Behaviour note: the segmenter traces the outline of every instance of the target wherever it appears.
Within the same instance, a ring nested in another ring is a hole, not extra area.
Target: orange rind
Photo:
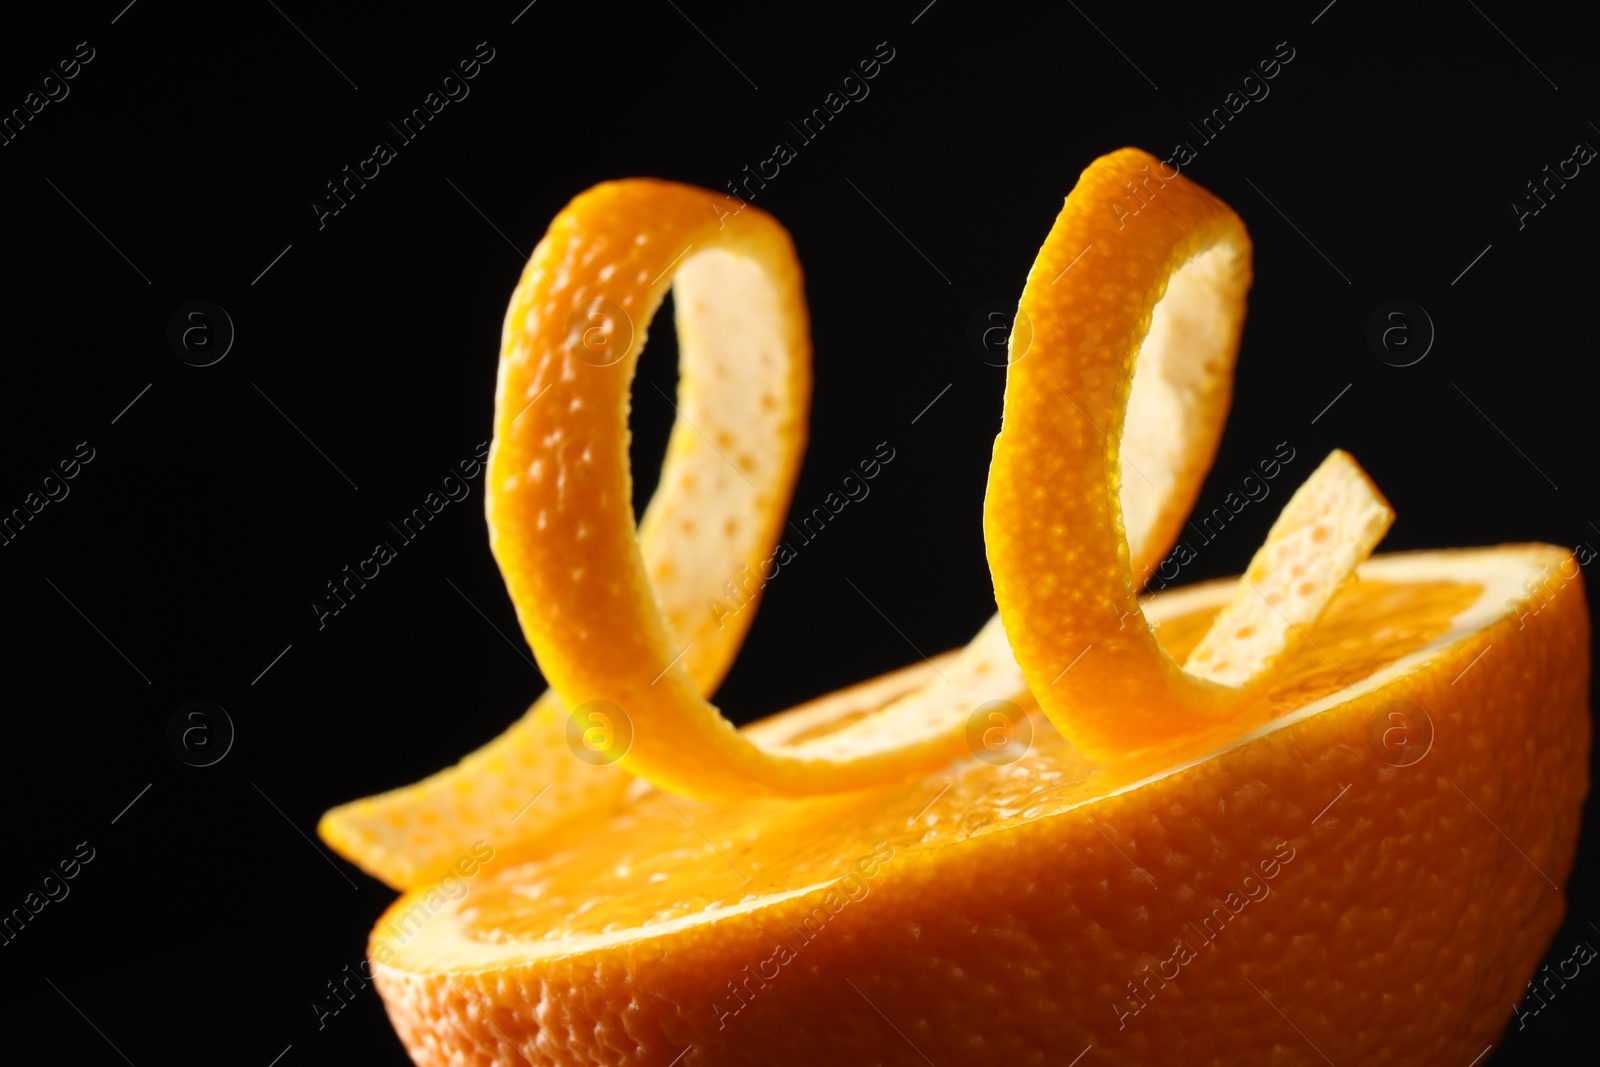
[[[541,602],[529,559],[554,542],[545,525],[564,531],[570,567],[561,574],[602,610],[584,636],[572,631],[579,647],[599,650],[622,623],[605,614],[618,591],[609,564],[583,562],[607,534],[626,558],[634,608],[653,610],[663,646],[673,647],[674,685],[712,693],[727,671],[755,614],[762,586],[748,577],[770,564],[804,451],[811,384],[809,327],[793,247],[777,224],[755,209],[720,230],[714,194],[660,182],[619,182],[598,187],[571,203],[531,258],[507,315],[488,508],[491,538],[521,617],[547,610],[559,629],[573,619],[565,592]],[[505,849],[618,800],[631,777],[616,765],[633,731],[630,719],[565,704],[549,690],[507,732],[457,764],[415,784],[334,808],[318,824],[323,840],[374,876],[402,890],[443,876],[480,841]],[[634,537],[626,457],[627,387],[649,320],[670,282],[678,286],[677,324],[683,365],[677,396],[662,398],[676,413],[659,482]],[[758,285],[766,300],[760,307],[713,301],[704,292]],[[761,358],[734,359],[722,339],[728,330],[753,330]],[[738,590],[739,612],[710,612],[705,602],[731,585]],[[623,464],[621,483],[595,490],[604,455]],[[553,346],[537,369],[531,366],[530,332]],[[576,713],[581,757],[567,740]],[[597,729],[587,714],[613,719]],[[593,516],[576,515],[574,507],[594,507]],[[754,261],[728,251],[753,251]]]
[[[752,209],[728,218],[709,210],[704,192],[663,183],[629,182],[603,185],[570,204],[535,251],[508,313],[488,489],[491,540],[527,637],[550,684],[571,709],[596,701],[623,713],[631,729],[621,763],[625,769],[675,793],[703,797],[824,793],[865,787],[930,769],[958,754],[973,689],[943,676],[841,740],[792,752],[761,747],[707,702],[684,660],[695,644],[679,645],[663,604],[675,601],[645,564],[632,517],[627,421],[630,382],[646,330],[669,285],[677,285],[683,369],[677,442],[700,446],[707,463],[682,498],[694,515],[658,521],[687,535],[681,553],[739,523],[771,521],[749,475],[763,471],[760,443],[787,433],[783,403],[773,399],[803,330],[803,302],[788,236],[765,214]],[[1141,459],[1137,482],[1099,481],[1105,518],[1123,500],[1132,529],[1129,564],[1151,565],[1165,552],[1191,504],[1220,436],[1248,274],[1248,242],[1234,214],[1184,178],[1172,178],[1137,239],[1145,260],[1168,271],[1147,281],[1124,271],[1122,294],[1102,283],[1086,308],[1077,283],[1040,297],[1034,284],[1096,226],[1079,226],[1083,198],[1069,199],[1022,296],[1040,355],[1011,369],[1008,397],[1063,362],[1061,330],[1077,316],[1153,308],[1173,274],[1177,279],[1141,346],[1081,346],[1070,382],[1104,385],[1087,412],[1056,386],[1055,436],[1028,430],[1026,414],[1008,411],[988,506],[991,552],[1015,562],[1014,544],[1042,517],[1063,528],[1038,496],[1082,492],[1082,471]],[[599,374],[584,360],[568,320],[584,304],[619,308],[628,318],[628,337]],[[1035,600],[1048,588],[1080,601],[1095,573],[1059,536],[1046,535],[1034,548],[1052,554],[1051,566],[1019,579]],[[1038,693],[1037,656],[1055,654],[1080,631],[1058,623],[1055,640],[1039,649],[1021,615],[1060,615],[1025,603],[1005,628],[1026,679]],[[1074,682],[1040,702],[1070,737],[1087,739],[1061,708],[1084,688]],[[1028,466],[1031,489],[1006,491],[1008,463]],[[1138,430],[1139,447],[1119,452],[1123,408]],[[977,678],[996,657],[982,641],[968,657]],[[1015,584],[997,579],[997,598],[1006,617]],[[717,591],[693,567],[675,573],[701,582],[702,599]],[[1058,450],[1063,420],[1082,455]],[[1120,173],[1128,162],[1110,156],[1095,167]],[[1007,450],[1017,433],[1029,442],[1016,459]],[[1191,688],[1214,698],[1220,688],[1198,679]],[[737,401],[748,392],[763,396],[760,406]],[[1064,484],[1040,486],[1054,468]],[[1146,641],[1160,663],[1159,645],[1146,629]],[[1110,436],[1094,426],[1097,417],[1117,431]],[[1094,644],[1105,626],[1082,631]],[[1327,589],[1303,602],[1326,604]]]
[[[343,853],[408,891],[379,922],[368,950],[394,1028],[417,1064],[625,1064],[648,1067],[854,1062],[983,1066],[1101,1058],[1120,1063],[1467,1062],[1495,1037],[1561,916],[1588,772],[1588,617],[1576,560],[1542,544],[1371,557],[1395,513],[1353,458],[1336,449],[1288,500],[1242,578],[1139,596],[1144,579],[1171,550],[1216,453],[1226,415],[1251,273],[1249,237],[1228,206],[1144,153],[1127,148],[1093,162],[1070,194],[1031,271],[1019,307],[1032,332],[1026,358],[1011,360],[983,516],[998,613],[966,646],[736,730],[707,699],[733,658],[752,613],[706,610],[723,589],[752,606],[782,521],[804,437],[809,352],[799,271],[788,236],[768,215],[687,186],[648,181],[606,182],[571,202],[536,249],[507,313],[489,478],[490,543],[550,690],[508,735],[433,780],[329,813],[322,834]],[[628,452],[629,388],[646,330],[672,286],[683,358],[673,434],[658,493],[636,528]],[[1131,188],[1146,203],[1136,217],[1113,206]],[[591,768],[569,742],[575,729],[604,768]]]
[[[1379,1062],[1398,1067],[1467,1064],[1497,1037],[1560,920],[1586,783],[1588,623],[1576,560],[1549,545],[1371,558],[1277,666],[1260,728],[1184,739],[1160,751],[1091,760],[1038,715],[1027,758],[998,767],[973,757],[891,784],[828,796],[695,802],[640,787],[618,810],[557,831],[529,854],[497,856],[478,876],[404,895],[373,928],[369,949],[378,988],[400,1039],[421,1067],[612,1064],[646,1067],[804,1067],[824,1063],[986,1067],[1088,1060],[1142,1067],[1182,1063],[1318,1065]],[[766,744],[816,737],[950,667],[941,656],[753,725]],[[1235,594],[1234,582],[1214,582],[1153,594],[1143,609],[1175,656],[1187,655]],[[1541,601],[1524,601],[1528,583],[1553,582]]]

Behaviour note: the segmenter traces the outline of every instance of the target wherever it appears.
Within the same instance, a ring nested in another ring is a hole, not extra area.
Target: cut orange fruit
[[[500,856],[475,878],[402,897],[376,925],[368,951],[393,1024],[417,1063],[679,1065],[876,1063],[948,1067],[1070,1062],[1088,1046],[1099,1063],[1465,1064],[1496,1039],[1562,915],[1562,885],[1575,847],[1588,752],[1586,608],[1578,578],[1518,611],[1509,603],[1578,568],[1561,549],[1521,547],[1374,558],[1283,658],[1266,697],[1273,719],[1247,735],[1189,739],[1163,752],[1101,762],[1083,756],[1039,717],[1028,756],[1003,767],[971,758],[899,783],[837,796],[700,803],[646,791],[613,815],[559,832],[529,857]],[[1229,582],[1155,594],[1144,608],[1173,655],[1185,655],[1234,595]],[[767,737],[812,736],[934,673],[923,665],[762,723]]]
[[[387,839],[384,864],[414,884],[372,932],[374,976],[396,1030],[417,1064],[903,1064],[1124,1063],[1467,1062],[1495,1037],[1561,916],[1587,776],[1588,617],[1576,560],[1541,544],[1368,558],[1394,514],[1352,457],[1335,450],[1292,497],[1241,579],[1138,597],[1141,580],[1170,549],[1215,453],[1227,407],[1250,273],[1248,236],[1232,210],[1145,154],[1128,148],[1094,162],[1068,198],[1022,292],[1032,347],[1011,365],[983,520],[999,613],[966,647],[737,730],[705,699],[738,643],[682,609],[716,593],[736,531],[758,530],[738,551],[770,551],[798,452],[772,388],[796,366],[805,326],[796,265],[782,228],[754,208],[718,212],[714,194],[659,182],[607,183],[572,202],[537,249],[508,313],[489,486],[490,536],[525,632],[553,686],[524,745],[534,763],[559,756],[566,707],[637,780],[613,772],[603,795],[571,786],[533,832],[482,838],[495,850],[440,868],[486,822],[452,822],[403,792],[394,811],[434,813],[427,840]],[[694,449],[703,466],[667,470],[650,514],[634,529],[627,450],[627,388],[645,329],[669,282],[676,287],[685,368],[673,448]],[[446,786],[493,813],[539,787],[508,766],[480,776],[465,762]],[[1133,182],[1145,191],[1138,219],[1105,208]]]

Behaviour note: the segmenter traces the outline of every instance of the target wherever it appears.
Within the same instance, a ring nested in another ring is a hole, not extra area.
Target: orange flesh
[[[866,855],[885,840],[898,851],[946,845],[1044,817],[1135,783],[1157,771],[1204,755],[1257,723],[1231,724],[1227,736],[1197,735],[1130,760],[1087,761],[1036,712],[1033,747],[1022,761],[1001,768],[967,759],[927,776],[869,790],[811,798],[699,803],[679,798],[669,801],[654,789],[598,824],[587,821],[540,844],[537,858],[498,857],[462,907],[466,936],[490,943],[553,942],[649,926],[767,895],[805,889],[840,878],[840,861]],[[1337,596],[1318,625],[1290,650],[1270,689],[1268,720],[1338,691],[1437,638],[1482,592],[1475,583],[1442,581],[1397,584],[1355,581]],[[1222,603],[1163,622],[1157,631],[1170,655],[1181,658],[1202,638]]]
[[[509,315],[490,512],[496,551],[531,642],[566,701],[621,696],[640,719],[626,795],[578,809],[547,837],[495,841],[488,860],[398,900],[373,931],[374,980],[406,1049],[422,1065],[615,1063],[632,1067],[839,1062],[982,1065],[1053,1062],[1171,1063],[1465,1062],[1495,1035],[1560,917],[1587,775],[1588,626],[1578,563],[1564,550],[1534,545],[1374,558],[1348,580],[1392,516],[1357,466],[1337,452],[1290,501],[1240,587],[1221,582],[1134,598],[1191,503],[1220,436],[1250,273],[1248,236],[1229,208],[1182,178],[1164,180],[1134,226],[1101,209],[1156,161],[1130,149],[1096,160],[1066,202],[1020,300],[1036,337],[1026,359],[1013,362],[985,507],[985,538],[1000,614],[965,650],[864,683],[736,731],[694,692],[694,670],[669,662],[671,618],[627,519],[625,376],[594,376],[565,358],[559,316],[609,249],[733,242],[790,292],[799,278],[782,229],[752,210],[727,233],[695,218],[701,192],[640,182],[600,186],[559,217],[530,268]],[[976,695],[1014,701],[1033,730],[1028,752],[1009,764],[969,731],[912,735]],[[640,333],[674,266],[627,261],[641,288],[630,294]],[[1385,727],[1403,704],[1422,714],[1428,745],[1397,756]],[[561,486],[596,488],[612,555],[591,555],[595,516]],[[547,404],[516,426],[514,407],[564,366]],[[736,309],[756,292],[731,274],[718,279]],[[1204,941],[1197,972],[1179,955],[1191,933]],[[600,598],[568,595],[581,581],[604,581]]]

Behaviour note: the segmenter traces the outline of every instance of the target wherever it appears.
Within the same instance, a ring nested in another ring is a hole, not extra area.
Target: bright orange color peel
[[[633,656],[641,639],[674,650],[649,661],[663,666],[681,649],[664,687],[712,692],[727,671],[753,618],[762,583],[748,579],[771,555],[785,517],[804,448],[811,386],[809,334],[798,265],[782,228],[758,210],[720,223],[721,198],[684,186],[638,180],[604,184],[575,199],[534,252],[506,316],[489,504],[491,538],[521,617],[563,632],[584,656]],[[631,779],[612,760],[582,763],[567,750],[568,708],[549,690],[507,732],[457,764],[419,783],[341,806],[325,814],[318,831],[339,852],[397,889],[425,885],[445,874],[480,841],[502,850],[536,838],[558,825],[615,803]],[[675,278],[682,371],[677,397],[654,398],[678,408],[660,480],[634,538],[627,465],[627,388],[650,316]],[[729,581],[738,589],[744,608],[718,616],[704,606]],[[730,333],[759,346],[735,360],[726,346]],[[706,294],[707,288],[754,296],[746,306]],[[543,595],[540,580],[571,583],[581,602],[564,589]],[[625,747],[627,720],[606,723]],[[577,629],[568,602],[582,605],[584,630]]]
[[[724,674],[753,616],[760,573],[779,534],[803,445],[809,390],[809,341],[798,266],[783,228],[754,207],[731,214],[706,192],[659,181],[608,182],[578,197],[558,216],[528,264],[506,316],[489,499],[490,537],[529,639],[554,687],[506,735],[425,782],[334,809],[321,823],[325,840],[401,889],[437,878],[479,839],[511,847],[617,800],[627,778],[571,760],[563,750],[568,707],[584,718],[588,700],[606,700],[625,768],[675,792],[701,796],[830,792],[918,774],[962,754],[967,715],[987,699],[1033,700],[998,617],[936,677],[851,726],[809,743],[776,746],[739,733],[704,699]],[[1114,439],[1053,381],[1045,404],[1128,477],[1099,491],[1115,495],[1125,517],[1131,567],[1144,573],[1167,551],[1200,489],[1224,423],[1248,269],[1248,242],[1234,215],[1197,187],[1173,178],[1135,232],[1160,244],[1175,227],[1161,212],[1202,212],[1218,242],[1160,309],[1141,347],[1091,349],[1086,375],[1104,377],[1092,360],[1139,369],[1136,385],[1109,397],[1114,413],[1126,405],[1126,432]],[[682,370],[673,432],[660,483],[635,537],[627,449],[628,389],[650,320],[669,286],[676,286]],[[1082,196],[1070,199],[1036,264],[1023,306],[1038,320],[1033,368],[1049,366],[1065,299],[1098,267],[1067,222],[1086,214]],[[1190,711],[1159,724],[1113,719],[1145,743],[1201,726],[1208,716]],[[1013,510],[992,500],[1000,528],[1017,532],[1031,516],[1052,515],[1035,484]],[[1071,653],[1095,652],[1080,678],[1094,674],[1110,643],[1087,634]],[[1319,606],[1372,547],[1368,543],[1320,586]],[[1083,745],[1092,742],[1086,711],[1060,724]],[[748,606],[732,614],[706,607],[731,587]],[[1095,165],[1130,170],[1147,157],[1124,151]],[[1062,541],[1045,581],[1078,550]],[[1088,571],[1070,570],[1063,577],[1075,587],[1089,580]],[[1105,607],[1121,632],[1129,613]]]
[[[1215,620],[1209,632],[1183,663],[1185,672],[1224,684],[1242,687],[1264,683],[1294,637],[1304,639],[1300,628],[1311,626],[1385,535],[1394,519],[1393,509],[1349,454],[1336,449],[1291,498],[1239,582],[1233,599]]]
[[[806,383],[793,372],[810,349],[799,269],[787,233],[765,213],[749,206],[734,215],[717,211],[722,199],[690,186],[637,180],[602,184],[572,201],[536,248],[508,311],[488,479],[490,540],[526,635],[549,682],[571,709],[601,699],[623,709],[633,728],[622,766],[664,788],[688,795],[831,792],[893,778],[949,760],[956,750],[945,735],[848,756],[796,756],[762,749],[738,731],[701,694],[727,664],[696,650],[715,634],[727,646],[749,622],[744,611],[734,616],[735,636],[705,604],[723,588],[703,567],[673,567],[674,560],[695,558],[703,543],[754,525],[761,533],[744,564],[759,568],[784,520],[788,493],[762,492],[757,485],[778,482],[766,467],[793,459],[796,450],[773,445],[804,434],[796,399]],[[675,286],[683,369],[669,462],[690,450],[703,461],[667,489],[677,493],[673,509],[649,515],[635,536],[628,451],[629,388],[646,329],[671,284]],[[603,368],[584,358],[582,331],[570,318],[590,308],[611,318],[604,328],[631,332],[635,340]],[[683,540],[652,573],[636,540],[653,532]],[[679,645],[672,631],[675,613],[700,620],[699,637]],[[745,576],[733,569],[724,578],[739,585]]]
[[[1180,176],[1162,180],[1157,160],[1138,150],[1126,149],[1098,159],[1083,172],[1030,272],[1020,305],[1033,327],[1033,346],[1008,370],[1002,430],[996,440],[985,507],[985,543],[999,607],[1018,663],[1043,709],[1076,745],[1098,754],[1134,748],[1239,706],[1236,691],[1182,672],[1143,620],[1134,579],[1164,556],[1170,537],[1149,538],[1133,558],[1123,527],[1121,493],[1155,475],[1119,462],[1136,367],[1161,371],[1156,380],[1180,415],[1175,458],[1208,468],[1226,408],[1250,276],[1250,242],[1238,217],[1222,201]],[[1152,163],[1157,167],[1148,205],[1131,219],[1112,209]],[[1177,531],[1193,497],[1177,513],[1159,518],[1156,528]],[[1061,671],[1090,645],[1094,650],[1063,676]]]
[[[1119,1063],[1360,1061],[1425,1064],[1469,1058],[1490,1039],[1558,921],[1587,777],[1588,620],[1575,560],[1562,550],[1535,545],[1366,559],[1394,516],[1355,461],[1335,451],[1288,503],[1243,579],[1136,598],[1139,579],[1166,553],[1197,493],[1222,431],[1249,274],[1249,239],[1227,206],[1182,178],[1150,179],[1152,157],[1126,149],[1093,163],[1069,198],[1023,292],[1034,344],[1011,365],[984,520],[1000,615],[965,648],[735,731],[699,695],[717,680],[674,645],[715,567],[694,566],[681,601],[650,551],[656,501],[635,541],[626,445],[628,383],[645,327],[675,269],[685,368],[673,449],[727,436],[735,456],[699,450],[714,489],[673,519],[781,514],[788,485],[763,468],[748,494],[724,476],[759,433],[759,410],[697,383],[720,380],[734,354],[773,381],[771,354],[804,340],[797,268],[783,230],[753,208],[721,218],[709,193],[652,182],[608,183],[573,201],[536,251],[508,315],[490,485],[490,533],[529,640],[568,705],[604,698],[630,709],[636,730],[626,767],[675,792],[746,797],[701,803],[642,787],[517,849],[459,892],[421,886],[398,901],[372,935],[378,985],[396,1029],[417,1063],[765,1064],[852,1061],[984,1065],[1072,1058],[1088,1045]],[[1013,697],[1036,717],[1034,749],[1013,765],[949,758],[954,727],[977,695]],[[572,362],[584,336],[556,326],[602,293],[637,325],[635,342],[608,368]],[[1220,947],[1153,985],[1149,974],[1206,914],[1228,928]],[[1274,879],[1274,901],[1234,906],[1241,875]],[[1429,743],[1399,758],[1387,748],[1397,713]],[[1136,180],[1150,201],[1134,219],[1107,207]],[[712,560],[686,529],[669,560]],[[1391,995],[1427,987],[1423,1001],[1396,1006]],[[1447,950],[1475,966],[1438,970]],[[1390,952],[1400,920],[1408,951]]]
[[[642,790],[620,809],[560,829],[526,857],[500,857],[449,900],[427,887],[399,899],[371,932],[377,984],[399,1036],[421,1067],[622,1064],[650,1067],[808,1067],[821,1063],[990,1067],[1083,1060],[1126,1065],[1384,1063],[1396,1067],[1466,1064],[1499,1034],[1558,922],[1578,829],[1589,737],[1586,615],[1581,579],[1568,580],[1526,621],[1506,607],[1539,574],[1577,574],[1572,556],[1551,546],[1517,546],[1381,557],[1366,563],[1303,642],[1290,645],[1265,699],[1273,720],[1257,733],[1183,740],[1156,762],[1139,755],[1090,761],[1041,718],[1027,758],[999,768],[968,758],[927,774],[844,795],[699,803]],[[923,663],[757,724],[769,740],[820,731],[936,675]],[[1145,610],[1177,657],[1192,649],[1233,595],[1231,581],[1156,593]],[[1420,763],[1397,767],[1373,741],[1373,725],[1432,740]],[[1179,938],[1198,954],[1173,974]]]
[[[599,699],[624,709],[634,729],[622,766],[667,790],[699,797],[837,792],[888,781],[937,766],[958,754],[969,693],[951,680],[887,711],[875,728],[854,731],[848,744],[789,751],[760,747],[707,703],[684,661],[696,646],[675,644],[670,607],[678,602],[646,566],[633,527],[627,427],[629,386],[645,330],[669,284],[677,284],[685,382],[673,447],[698,447],[707,460],[694,488],[682,491],[682,518],[649,517],[646,524],[716,539],[729,522],[763,521],[771,534],[782,515],[757,495],[753,508],[714,510],[723,497],[737,498],[763,462],[758,450],[766,434],[792,432],[772,394],[806,340],[804,306],[791,245],[779,225],[753,208],[725,218],[701,190],[636,180],[602,185],[569,204],[536,250],[508,312],[489,485],[490,537],[526,633],[552,686],[573,709]],[[1082,606],[1096,595],[1093,530],[1054,509],[1057,495],[1098,502],[1101,521],[1114,523],[1120,493],[1135,516],[1133,563],[1149,567],[1166,551],[1197,491],[1220,435],[1248,277],[1248,241],[1233,212],[1184,179],[1173,177],[1120,248],[1105,251],[1156,270],[1149,280],[1122,271],[1119,287],[1045,284],[1042,279],[1084,239],[1105,240],[1106,220],[1074,196],[1045,245],[1023,297],[1039,356],[1013,366],[987,521],[996,570],[1003,619],[1021,586],[1028,592],[1005,625],[1025,677],[1043,694],[1050,678],[1035,676],[1040,655],[1052,655],[1051,677],[1060,672],[1062,639],[1107,645],[1083,676],[1094,679],[1128,666],[1107,634],[1108,601],[1088,630],[1049,598]],[[601,294],[628,317],[634,340],[597,374],[569,317]],[[1220,687],[1190,678],[1183,700],[1166,718],[1132,723],[1117,709],[1118,742],[1140,729],[1179,733],[1220,699]],[[1138,487],[1093,476],[1119,459],[1121,413],[1130,403],[1144,456]],[[1040,698],[1044,709],[1081,744],[1089,739],[1083,681]],[[1173,271],[1178,275],[1144,346],[1084,339],[1137,335],[1130,314],[1146,322]],[[1083,178],[1092,196],[1099,170],[1119,176],[1141,156],[1125,153],[1097,163]],[[1182,677],[1147,629],[1148,674]],[[694,568],[685,603],[717,590]],[[1055,638],[1041,645],[1024,619],[1051,619]],[[1033,473],[1008,493],[1007,464],[1022,464]],[[1067,386],[1027,392],[1060,366]],[[1326,579],[1336,587],[1364,556]],[[717,387],[742,373],[746,390]],[[1136,364],[1145,387],[1129,394]],[[1121,540],[1107,529],[1102,552]],[[1051,557],[1042,568],[1030,550]]]

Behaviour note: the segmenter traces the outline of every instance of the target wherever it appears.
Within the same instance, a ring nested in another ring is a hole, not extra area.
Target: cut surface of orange
[[[1394,514],[1353,458],[1336,450],[1293,495],[1242,578],[1138,597],[1142,579],[1170,548],[1214,455],[1227,409],[1251,268],[1245,227],[1226,204],[1128,148],[1093,162],[1068,198],[1022,292],[1032,346],[1011,363],[983,519],[999,614],[965,647],[736,730],[707,700],[740,635],[691,657],[696,625],[687,615],[735,540],[743,553],[771,546],[799,447],[762,391],[794,367],[805,315],[788,236],[760,211],[717,212],[713,194],[661,182],[609,182],[575,199],[536,249],[507,317],[487,499],[492,543],[528,640],[551,682],[539,751],[554,751],[555,722],[603,701],[629,729],[605,748],[636,776],[564,798],[534,833],[497,841],[493,864],[468,864],[428,885],[424,865],[371,935],[375,980],[397,1032],[417,1064],[995,1064],[1076,1062],[1091,1051],[1116,1063],[1465,1063],[1495,1036],[1560,917],[1588,772],[1588,618],[1578,564],[1564,549],[1533,545],[1369,557]],[[647,324],[671,284],[677,293],[685,381],[662,491],[636,530],[628,462],[628,387]],[[477,802],[509,809],[519,772],[498,767]],[[705,462],[673,490],[665,485],[680,447]],[[1137,219],[1105,208],[1135,182],[1145,190]],[[742,404],[716,384],[733,378],[763,402]],[[471,792],[477,779],[464,763],[448,787]],[[421,852],[461,841],[448,825]]]
[[[418,1064],[996,1064],[1068,1062],[1091,1044],[1100,1063],[1466,1063],[1495,1038],[1559,918],[1586,777],[1587,619],[1575,560],[1546,545],[1373,558],[1281,661],[1265,702],[1271,718],[1242,735],[1186,736],[1165,750],[1102,761],[1081,754],[1040,716],[1028,755],[1004,767],[969,758],[888,786],[825,797],[700,803],[644,788],[610,817],[557,834],[529,857],[503,856],[477,878],[401,898],[376,926],[369,949],[392,1022]],[[1187,655],[1227,605],[1235,584],[1218,582],[1152,596],[1144,608],[1172,656]],[[759,724],[769,741],[816,735],[932,674],[924,664]],[[1547,593],[1520,609],[1530,585]]]

